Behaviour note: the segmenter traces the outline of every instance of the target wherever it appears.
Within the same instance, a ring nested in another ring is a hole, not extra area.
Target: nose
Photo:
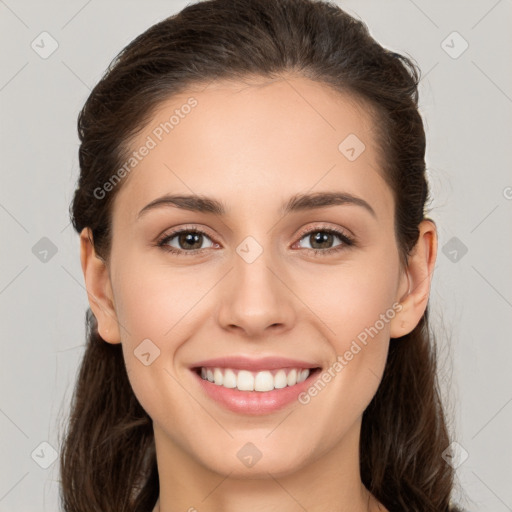
[[[294,308],[294,295],[288,283],[286,273],[278,263],[270,257],[270,252],[264,251],[255,261],[249,262],[237,254],[234,257],[234,266],[226,278],[221,291],[220,306],[218,310],[218,320],[223,329],[234,331],[239,331],[247,337],[254,338],[263,338],[271,333],[283,332],[291,329],[296,319],[296,312]]]

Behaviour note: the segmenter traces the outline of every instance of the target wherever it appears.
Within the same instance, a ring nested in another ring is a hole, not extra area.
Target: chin
[[[219,474],[242,480],[257,479],[267,479],[273,477],[285,477],[294,473],[308,463],[305,457],[297,456],[296,452],[292,454],[288,453],[283,453],[279,450],[274,450],[260,451],[260,456],[255,448],[247,445],[234,453],[233,457],[204,461],[202,462],[209,470]],[[252,450],[252,461],[250,454]]]

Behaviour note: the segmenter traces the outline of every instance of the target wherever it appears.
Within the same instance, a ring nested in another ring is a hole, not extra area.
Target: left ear
[[[420,222],[418,240],[409,256],[407,266],[403,271],[396,301],[401,304],[402,308],[390,322],[390,338],[398,338],[411,332],[419,322],[426,309],[430,292],[431,282],[437,254],[437,247],[438,243],[436,225],[432,220],[427,219]]]

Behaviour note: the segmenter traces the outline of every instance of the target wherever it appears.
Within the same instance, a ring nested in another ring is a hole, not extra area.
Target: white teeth
[[[255,391],[259,391],[261,392],[266,391],[270,391],[274,389],[274,379],[272,375],[269,371],[261,371],[263,372],[258,372],[255,378],[255,382],[254,387]]]
[[[287,382],[288,386],[292,386],[296,384],[297,382],[297,370],[293,369],[289,372],[289,373],[287,377]]]
[[[252,372],[245,370],[238,370],[219,368],[208,368],[202,367],[200,373],[202,378],[219,386],[230,388],[236,388],[241,391],[250,391],[265,392],[284,388],[288,386],[293,386],[306,380],[310,373],[310,369],[280,369],[276,371],[267,371]]]
[[[235,388],[237,385],[237,377],[235,373],[231,370],[227,369],[224,374],[223,384],[222,385],[227,388]]]
[[[309,375],[309,370],[305,369],[298,374],[297,379],[297,383],[304,382]]]
[[[223,383],[223,376],[222,372],[219,368],[215,368],[213,375],[214,377],[214,383],[217,385],[222,385]]]
[[[286,374],[284,370],[279,370],[274,377],[274,386],[276,389],[280,389],[286,387],[287,385],[287,378]]]
[[[245,370],[241,370],[238,374],[237,379],[237,389],[245,391],[254,391],[254,382],[255,380],[251,372]]]

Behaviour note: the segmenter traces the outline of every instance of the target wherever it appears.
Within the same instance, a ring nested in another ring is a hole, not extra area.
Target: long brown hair
[[[425,172],[425,133],[418,107],[419,67],[410,59],[380,46],[371,36],[365,24],[347,14],[334,3],[312,0],[208,0],[189,5],[180,12],[152,26],[119,53],[88,98],[78,118],[80,178],[69,213],[77,233],[90,226],[96,252],[107,261],[111,244],[111,204],[122,183],[100,199],[97,192],[125,161],[130,139],[148,123],[155,108],[174,94],[183,92],[188,86],[223,79],[243,79],[251,76],[273,78],[284,72],[292,72],[351,95],[366,105],[375,123],[383,173],[394,195],[396,240],[404,263],[418,238],[418,225],[425,217],[425,206],[429,195]],[[74,391],[69,422],[61,447],[61,499],[65,512],[151,511],[160,493],[151,419],[136,399],[128,379],[120,345],[107,344],[98,333],[96,320],[89,309],[86,316],[87,344]],[[417,327],[408,335],[391,341],[382,383],[363,416],[360,446],[360,469],[362,482],[390,511],[449,512],[455,470],[440,456],[451,442],[437,382],[435,344],[428,330],[428,308]]]

